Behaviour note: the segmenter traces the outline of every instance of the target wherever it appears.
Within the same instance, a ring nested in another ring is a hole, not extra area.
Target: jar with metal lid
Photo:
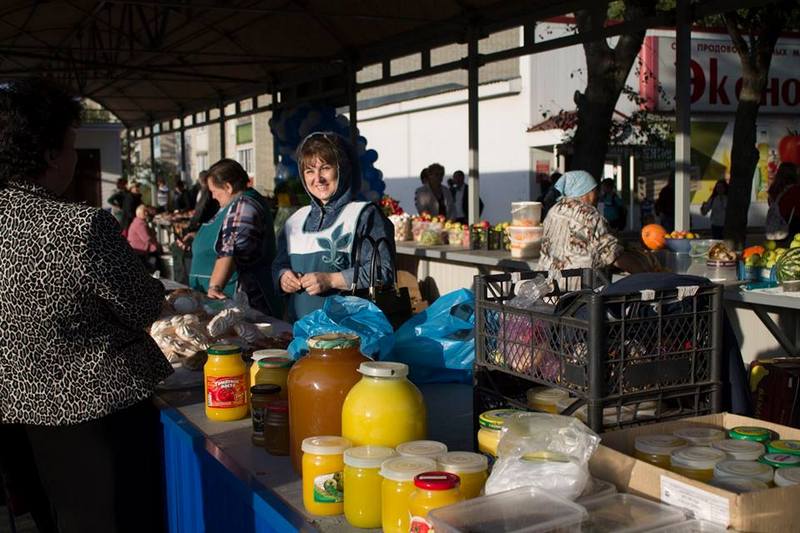
[[[716,464],[726,459],[726,454],[719,450],[708,447],[688,447],[674,451],[671,455],[671,470],[686,477],[707,483],[713,478],[714,470]]]
[[[674,431],[673,435],[688,442],[692,446],[710,446],[715,442],[724,440],[726,436],[725,431],[720,429],[704,427],[690,427]]]
[[[777,487],[784,487],[800,485],[800,468],[796,467],[791,468],[783,468],[775,471],[774,482]]]
[[[289,446],[289,408],[287,400],[277,399],[267,405],[264,426],[264,447],[270,455],[283,456],[288,455],[290,451]]]
[[[767,443],[767,453],[780,453],[792,455],[800,455],[800,440],[775,440]]]
[[[728,434],[729,438],[737,440],[750,440],[766,444],[768,441],[777,439],[778,437],[775,433],[768,429],[763,427],[751,426],[738,426],[729,430]]]
[[[479,451],[486,454],[492,458],[495,458],[497,454],[497,447],[501,436],[501,432],[507,418],[522,411],[515,409],[497,409],[482,413],[479,417],[479,421],[480,429],[477,436],[478,440]]]
[[[346,496],[344,500],[344,512],[347,522],[354,527],[363,528],[381,528],[381,481],[380,470],[383,462],[396,456],[395,450],[389,447],[377,446],[359,446],[347,449],[344,453],[344,474],[343,478],[346,489]]]
[[[436,470],[436,462],[432,459],[424,457],[400,457],[386,460],[381,466],[382,487],[381,492],[382,526],[384,533],[409,533],[409,507],[408,502],[410,494],[415,490],[414,483],[414,477],[419,474]]]
[[[736,478],[745,478],[758,480],[768,484],[773,482],[773,468],[765,464],[753,461],[725,460],[716,464],[714,468],[714,478],[719,479],[735,477]]]
[[[448,452],[438,457],[437,462],[440,471],[448,472],[458,475],[460,479],[460,491],[464,499],[471,499],[479,496],[484,487],[486,481],[488,477],[488,461],[485,455],[469,452],[456,451],[452,452]]]
[[[757,461],[765,452],[764,445],[759,442],[754,441],[726,439],[712,443],[712,447],[720,450],[726,453],[730,459],[749,461]]]
[[[435,459],[448,451],[447,446],[443,443],[437,441],[425,440],[420,440],[403,443],[397,446],[396,450],[399,455],[405,457],[425,457]]]
[[[796,467],[800,466],[800,456],[787,454],[769,453],[762,456],[758,461],[777,469],[789,467]]]
[[[410,520],[409,531],[416,532],[416,531],[425,532],[431,531],[433,527],[428,518],[428,513],[433,510],[460,502],[463,498],[459,490],[460,480],[457,475],[444,472],[427,472],[417,475],[414,479],[415,491],[409,496],[409,506]]]
[[[294,362],[288,355],[284,356],[273,356],[261,357],[257,362],[257,371],[255,374],[255,384],[273,384],[281,387],[281,397],[285,400],[288,396],[288,388],[287,384],[288,376],[291,367]],[[284,350],[261,350],[258,352],[285,353],[289,353]]]
[[[280,387],[276,385],[257,385],[250,388],[251,406],[250,410],[252,425],[252,435],[251,439],[254,445],[260,446],[264,446],[264,425],[266,417],[266,410],[269,403],[279,399]]]
[[[640,435],[635,438],[634,447],[634,456],[638,459],[666,469],[670,468],[670,458],[672,453],[677,450],[685,447],[689,444],[684,440],[673,435],[659,434],[653,435]]]

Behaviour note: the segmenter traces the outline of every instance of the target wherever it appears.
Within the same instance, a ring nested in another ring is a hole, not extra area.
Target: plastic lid
[[[708,470],[712,470],[718,462],[725,460],[727,457],[725,453],[714,448],[693,446],[674,451],[671,455],[671,463],[676,466],[691,469]]]
[[[635,449],[645,454],[662,455],[671,455],[674,450],[686,447],[689,444],[684,440],[673,435],[661,434],[653,435],[640,435],[635,438]]]
[[[440,456],[437,460],[438,465],[441,470],[457,474],[465,474],[482,472],[488,470],[488,460],[486,456],[478,453],[458,451],[448,452]]]
[[[714,476],[718,478],[732,477],[757,479],[767,483],[771,482],[773,478],[773,469],[768,465],[754,461],[730,460],[723,460],[714,467]]]
[[[547,404],[557,405],[558,401],[570,396],[568,392],[557,388],[534,388],[527,391],[527,397],[529,405],[535,402]]]
[[[398,445],[396,449],[399,455],[406,457],[427,457],[435,459],[448,451],[447,446],[441,442],[428,440],[421,440],[417,441],[411,441]]]
[[[716,478],[711,481],[711,484],[717,487],[736,493],[744,493],[767,489],[768,487],[767,483],[758,479],[750,478],[724,477],[726,478]]]
[[[795,455],[800,455],[800,440],[776,440],[769,443],[768,442],[767,449],[769,453],[781,453]]]
[[[358,368],[358,372],[366,376],[384,378],[402,378],[407,376],[409,371],[408,365],[396,362],[362,362]]]
[[[678,430],[672,433],[676,436],[683,439],[695,446],[710,446],[713,442],[723,440],[725,439],[725,432],[719,429],[703,427],[691,427]]]
[[[262,394],[266,395],[273,394],[277,394],[281,391],[281,387],[277,385],[271,384],[258,384],[250,387],[251,394]]]
[[[291,358],[285,357],[279,357],[271,356],[262,358],[257,361],[257,365],[261,368],[287,368],[291,366],[294,362]]]
[[[771,440],[773,436],[773,432],[766,428],[754,426],[739,426],[731,429],[728,433],[731,439],[746,440],[752,440],[760,442],[765,442]]]
[[[241,354],[242,349],[239,345],[235,344],[228,344],[220,343],[211,345],[207,350],[207,355],[228,355]]]
[[[344,464],[358,468],[380,468],[383,462],[397,455],[394,449],[388,447],[367,445],[347,449],[344,453]]]
[[[267,357],[276,357],[289,358],[289,354],[288,350],[282,349],[261,349],[253,352],[251,358],[254,362]]]
[[[800,466],[800,456],[791,455],[791,454],[769,453],[762,456],[759,461],[775,468],[794,467]]]
[[[345,438],[337,436],[318,436],[304,439],[301,446],[302,452],[317,455],[338,455],[343,454],[346,450],[352,446],[351,442]]]
[[[444,490],[450,490],[459,487],[460,483],[460,479],[457,475],[447,472],[433,471],[419,474],[414,477],[414,485],[418,488],[425,490],[431,490],[435,491]]]
[[[386,479],[402,482],[412,481],[416,475],[426,472],[434,471],[437,467],[435,460],[425,457],[401,457],[386,459],[381,466],[380,475]]]
[[[621,532],[648,531],[657,527],[682,521],[686,518],[683,510],[678,508],[651,501],[644,498],[628,494],[615,494],[604,498],[594,498],[586,500],[581,503],[586,509],[589,515],[584,531]]]
[[[515,409],[496,409],[498,410],[493,410],[482,413],[479,417],[479,425],[484,428],[494,430],[501,430],[505,423],[505,419],[515,414],[523,412],[523,411]]]
[[[348,349],[360,347],[360,339],[357,335],[349,333],[329,333],[318,335],[308,338],[307,343],[309,349]]]
[[[288,400],[283,399],[281,400],[276,400],[268,403],[267,407],[267,411],[269,412],[284,413],[288,413],[288,406],[289,408]]]
[[[792,467],[790,468],[784,468],[776,470],[774,477],[774,482],[776,486],[781,487],[796,485],[800,485],[800,468],[796,467]]]
[[[765,453],[763,444],[755,441],[741,440],[723,440],[712,443],[712,447],[720,450],[726,453],[734,459],[743,460],[756,460]]]

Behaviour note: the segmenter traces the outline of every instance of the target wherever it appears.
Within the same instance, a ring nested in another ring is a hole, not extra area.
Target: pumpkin
[[[649,249],[654,250],[663,249],[666,245],[666,238],[667,232],[665,228],[658,224],[649,224],[642,228],[641,237],[642,241]]]
[[[758,245],[752,246],[744,249],[742,253],[742,259],[747,259],[751,256],[756,255],[764,255],[765,251],[765,247]]]

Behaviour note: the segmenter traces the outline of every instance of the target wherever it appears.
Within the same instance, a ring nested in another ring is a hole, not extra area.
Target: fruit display
[[[788,248],[778,247],[776,242],[771,240],[766,241],[763,246],[751,246],[744,250],[742,254],[742,259],[746,267],[753,267],[771,269],[776,266],[782,257],[789,252],[800,248],[800,233],[794,236]]]
[[[800,280],[800,247],[796,247],[787,251],[780,256],[775,265],[776,278],[779,282],[783,282]]]
[[[666,245],[666,238],[667,232],[665,228],[658,224],[648,224],[642,228],[641,237],[643,243],[651,250],[656,250],[663,249]]]
[[[394,227],[394,234],[396,242],[410,241],[413,240],[412,227],[412,217],[405,213],[400,214],[393,214],[388,216]]]
[[[384,195],[380,202],[380,206],[382,210],[387,217],[391,217],[393,215],[404,215],[404,210],[400,206],[398,201],[388,195]]]
[[[665,237],[667,239],[695,239],[699,236],[695,233],[687,231],[674,231],[666,234]]]
[[[444,225],[444,229],[447,234],[447,240],[450,245],[459,246],[463,245],[465,236],[464,225],[463,223],[452,221],[447,221]]]

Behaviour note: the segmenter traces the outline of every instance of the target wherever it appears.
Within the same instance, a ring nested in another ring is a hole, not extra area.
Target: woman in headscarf
[[[575,268],[603,268],[613,265],[622,254],[622,248],[617,239],[611,232],[608,223],[595,206],[598,198],[597,181],[587,172],[579,170],[566,172],[554,186],[562,196],[550,210],[545,219],[539,264],[542,269],[553,270],[561,270]]]
[[[385,238],[387,245],[379,248],[376,284],[393,285],[395,247],[393,226],[375,203],[355,201],[361,189],[361,179],[356,158],[342,136],[327,132],[317,132],[308,136],[297,148],[297,161],[303,184],[311,199],[311,205],[298,210],[287,221],[278,239],[278,254],[273,264],[273,275],[276,286],[289,297],[288,317],[291,322],[321,307],[328,296],[358,288],[365,288],[369,286],[372,246],[364,237],[370,236],[375,242]],[[355,265],[360,269],[355,280]]]

